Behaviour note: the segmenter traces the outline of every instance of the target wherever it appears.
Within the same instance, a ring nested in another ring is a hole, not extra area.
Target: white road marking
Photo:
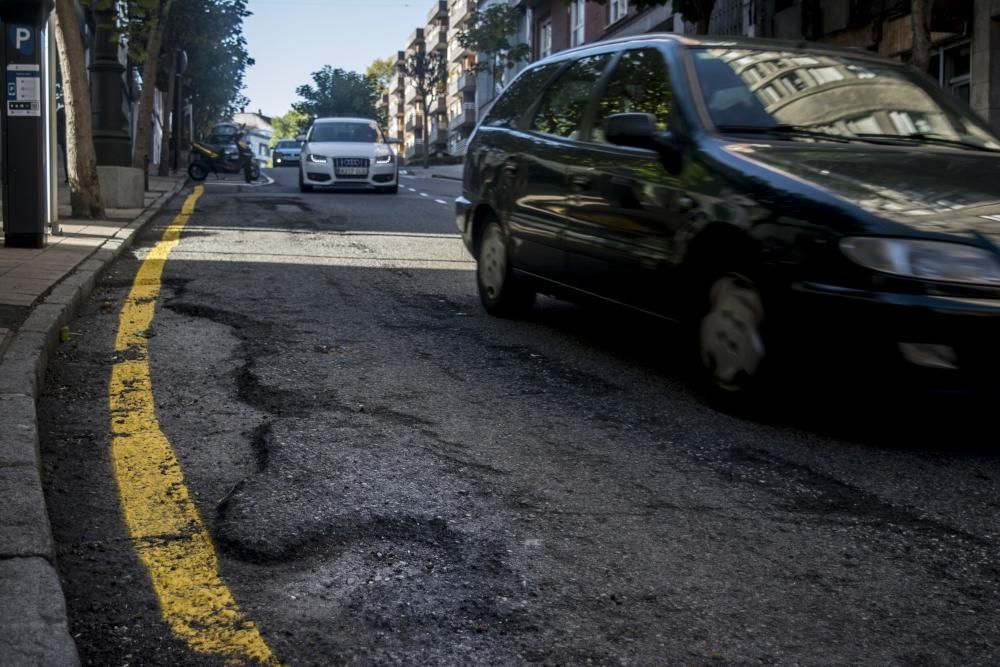
[[[437,199],[435,200],[433,200],[437,203],[447,205],[447,203],[445,200]]]
[[[427,197],[430,196],[426,193],[420,192],[422,193],[418,193],[423,197]]]
[[[408,190],[412,192],[416,192],[416,189],[411,187],[406,186]]]

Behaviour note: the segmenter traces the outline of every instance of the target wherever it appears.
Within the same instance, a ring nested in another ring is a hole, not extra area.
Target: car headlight
[[[313,154],[309,154],[308,158],[309,162],[320,164],[326,164],[328,159],[326,156]]]
[[[956,243],[923,240],[868,237],[854,237],[841,240],[840,249],[851,261],[873,270],[902,276],[927,280],[992,285],[1000,285],[1000,259],[993,253],[973,246]]]
[[[390,164],[393,160],[393,156],[391,152],[387,152],[383,154],[376,154],[375,159],[375,164]]]

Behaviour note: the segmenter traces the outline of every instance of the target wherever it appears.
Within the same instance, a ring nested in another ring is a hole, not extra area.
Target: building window
[[[546,18],[541,22],[539,29],[539,57],[542,58],[549,56],[552,52],[552,23],[551,18]]]
[[[931,76],[937,79],[940,86],[968,102],[970,97],[971,61],[971,45],[968,41],[959,44],[933,50],[929,69]]]
[[[571,42],[571,46],[575,47],[584,44],[585,40],[585,26],[586,0],[573,0],[570,9]]]
[[[610,0],[609,5],[609,23],[614,23],[626,17],[628,12],[628,0]]]

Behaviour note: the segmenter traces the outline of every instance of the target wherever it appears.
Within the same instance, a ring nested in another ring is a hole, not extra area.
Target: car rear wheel
[[[299,179],[299,186],[300,192],[304,193],[308,193],[313,191],[313,186],[309,185],[304,182],[304,178],[301,169],[300,169],[298,173]]]
[[[765,307],[767,300],[758,282],[754,280],[752,272],[744,270],[728,270],[715,273],[706,283],[703,305],[696,332],[699,362],[703,379],[715,399],[731,409],[757,407],[767,393],[776,359],[775,339],[770,330],[773,326]]]
[[[535,299],[535,293],[514,275],[509,255],[507,238],[500,224],[494,217],[487,221],[479,241],[477,256],[477,283],[480,299],[486,311],[492,315],[503,317],[515,317],[527,313],[531,308]]]

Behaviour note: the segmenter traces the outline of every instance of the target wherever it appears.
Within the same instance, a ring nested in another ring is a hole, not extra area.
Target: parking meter
[[[44,152],[44,136],[47,120],[43,113],[43,64],[42,31],[53,6],[53,0],[0,0],[0,24],[2,28],[2,44],[0,66],[5,74],[6,98],[0,117],[3,195],[3,217],[5,246],[39,248],[45,246],[45,187],[48,156]]]

